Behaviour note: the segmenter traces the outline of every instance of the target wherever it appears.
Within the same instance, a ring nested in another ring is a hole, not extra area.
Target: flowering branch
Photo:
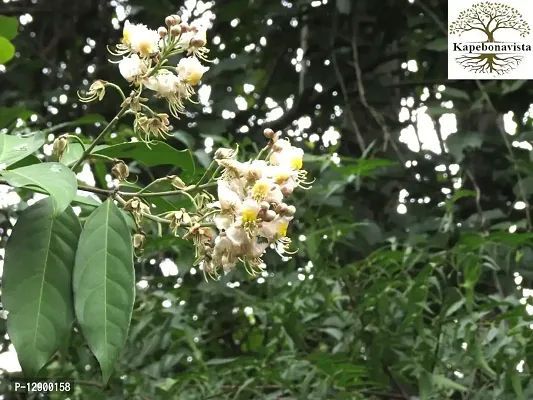
[[[157,222],[160,236],[163,224],[168,225],[173,234],[193,241],[195,249],[195,263],[205,274],[217,278],[220,270],[227,274],[241,260],[249,273],[254,274],[263,270],[263,253],[272,246],[284,259],[295,252],[290,249],[291,240],[286,233],[297,209],[286,202],[296,188],[309,188],[311,182],[306,181],[307,173],[303,168],[303,150],[292,145],[271,129],[265,129],[263,135],[269,140],[255,157],[245,162],[237,161],[238,149],[217,149],[213,160],[200,179],[194,184],[187,184],[175,175],[159,178],[136,192],[119,191],[120,183],[126,181],[130,174],[128,166],[122,161],[109,158],[105,160],[116,162],[110,171],[119,182],[117,189],[109,190],[79,185],[78,189],[112,197],[133,216],[137,229],[133,238],[135,250],[142,250],[146,240],[143,228],[145,220]],[[79,99],[85,102],[100,101],[105,95],[106,87],[110,86],[118,90],[123,99],[120,110],[116,116],[87,148],[73,166],[74,171],[89,156],[96,145],[119,119],[128,112],[134,115],[133,129],[138,139],[149,146],[155,141],[169,138],[169,115],[153,110],[147,103],[149,99],[140,96],[145,88],[156,93],[154,97],[165,99],[171,116],[178,118],[185,110],[185,102],[190,101],[195,92],[194,88],[208,69],[200,61],[209,62],[205,28],[181,22],[180,16],[172,15],[165,19],[166,26],[153,31],[144,25],[125,22],[122,40],[110,53],[123,59],[116,62],[122,76],[135,88],[127,99],[117,84],[99,80],[93,83],[86,94]],[[187,196],[192,205],[191,212],[183,208],[157,215],[151,214],[150,197]],[[56,139],[54,151],[60,159],[68,144],[68,136]],[[148,187],[161,182],[169,182],[175,189],[167,191],[148,192]],[[184,54],[177,66],[166,65],[170,56]],[[217,186],[216,197],[205,190]]]

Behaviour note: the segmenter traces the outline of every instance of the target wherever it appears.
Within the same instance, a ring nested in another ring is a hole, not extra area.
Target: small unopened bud
[[[292,205],[291,205],[287,207],[285,211],[285,215],[289,216],[290,217],[295,215],[296,211],[296,207]]]
[[[270,128],[266,128],[263,133],[264,135],[267,139],[271,139],[275,136],[275,132],[271,129]]]
[[[162,38],[166,37],[168,33],[168,30],[164,27],[159,27],[157,33],[158,31],[159,36]]]
[[[205,33],[200,33],[202,34],[197,34],[192,38],[191,42],[191,46],[198,48],[204,47],[207,43],[207,40],[205,36]]]
[[[293,193],[293,189],[292,185],[283,185],[281,186],[281,190],[282,194],[286,197],[289,196]]]
[[[170,28],[170,35],[174,37],[176,37],[180,35],[182,31],[182,27],[181,29],[180,25],[175,25]]]
[[[179,24],[181,23],[181,17],[179,15],[175,14],[171,15],[171,17],[173,17],[176,22],[174,23]]]
[[[179,21],[178,23],[172,14],[171,16],[167,16],[165,19],[165,24],[169,27],[173,26],[179,23]]]
[[[245,175],[248,179],[256,181],[260,179],[263,175],[263,172],[261,168],[257,167],[252,167],[248,168]]]
[[[273,221],[276,216],[277,215],[275,211],[271,210],[269,210],[265,212],[262,218],[264,220],[262,221],[268,222]]]
[[[172,176],[168,177],[171,179],[171,185],[177,189],[179,189],[180,190],[185,188],[186,186],[184,182],[177,176]]]
[[[134,246],[135,249],[142,250],[144,247],[146,240],[146,236],[145,234],[141,232],[142,233],[136,233],[133,238],[133,242]]]
[[[55,139],[53,143],[53,153],[57,158],[60,161],[63,155],[67,150],[68,148],[68,134],[66,135],[62,135]]]
[[[129,169],[127,165],[122,161],[119,161],[118,163],[114,165],[111,171],[114,176],[120,181],[126,180],[128,178],[129,174]]]
[[[286,211],[287,207],[288,207],[286,203],[281,203],[279,204],[278,204],[275,210],[277,214],[282,214]]]
[[[269,210],[270,206],[270,204],[268,202],[264,201],[260,204],[261,209],[267,211],[265,210]]]
[[[235,154],[235,152],[233,149],[227,148],[221,148],[217,149],[214,155],[214,158],[218,160],[225,159],[230,159],[234,158]]]
[[[191,26],[184,22],[180,23],[179,25],[181,29],[181,32],[186,33],[184,32],[188,32],[192,29]]]

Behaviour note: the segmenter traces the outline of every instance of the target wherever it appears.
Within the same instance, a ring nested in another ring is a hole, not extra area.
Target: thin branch
[[[75,163],[72,167],[72,170],[75,171],[81,164],[90,154],[92,150],[96,147],[97,143],[109,132],[114,125],[129,109],[129,105],[126,101],[121,110],[117,114],[102,131],[95,139],[85,150],[82,155]],[[136,92],[132,92],[132,95]]]
[[[497,121],[498,130],[504,142],[512,162],[513,168],[517,176],[517,183],[521,199],[526,205],[525,211],[529,231],[532,232],[533,226],[531,215],[530,204],[524,188],[522,177],[517,165],[517,161],[511,144],[509,140],[503,124],[503,118],[497,111],[497,110],[481,82],[476,79],[476,83],[483,96],[490,108],[492,112],[496,117]]]
[[[352,23],[352,41],[351,39],[352,54],[354,61],[354,66],[359,96],[360,100],[363,105],[369,112],[382,130],[384,138],[383,151],[386,151],[387,145],[390,140],[394,149],[402,162],[404,162],[403,158],[395,142],[392,138],[390,131],[382,115],[377,112],[375,108],[368,103],[364,86],[362,72],[360,66],[357,41],[357,28],[356,15],[354,12]]]
[[[331,38],[331,48],[333,49],[331,53],[332,60],[332,64],[344,99],[345,105],[345,111],[352,126],[355,133],[358,144],[362,152],[364,152],[366,148],[364,140],[362,136],[361,132],[351,108],[348,94],[347,89],[338,64],[336,54],[335,56],[334,44],[337,32],[338,24],[338,14],[335,10],[333,17],[333,22]]]

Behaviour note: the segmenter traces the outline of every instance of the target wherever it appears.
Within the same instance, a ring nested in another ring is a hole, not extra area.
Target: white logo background
[[[517,59],[521,58],[520,62],[515,68],[513,61],[506,67],[508,71],[504,73],[500,69],[500,74],[493,72],[483,73],[479,71],[471,71],[463,65],[479,65],[483,61],[467,60],[465,52],[454,51],[454,43],[459,43],[476,45],[487,41],[487,35],[480,30],[475,29],[464,32],[452,34],[450,30],[451,25],[458,20],[461,12],[465,12],[475,4],[484,3],[499,3],[514,8],[521,14],[522,18],[529,26],[530,33],[524,37],[520,37],[520,32],[514,29],[504,28],[499,29],[494,32],[495,44],[523,44],[533,47],[533,0],[491,0],[487,1],[479,0],[448,0],[448,79],[497,79],[502,80],[507,79],[511,80],[518,79],[533,79],[533,51],[524,51],[507,53],[501,57]],[[456,59],[463,56],[461,65]],[[499,20],[506,21],[511,21],[506,17]],[[478,55],[481,53],[473,52],[470,56]],[[489,26],[494,27],[494,22]]]

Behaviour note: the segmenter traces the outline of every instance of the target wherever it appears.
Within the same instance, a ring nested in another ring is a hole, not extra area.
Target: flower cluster
[[[286,254],[293,254],[288,250],[291,241],[287,234],[289,223],[293,220],[296,210],[295,206],[286,204],[286,200],[297,187],[308,188],[310,182],[306,182],[307,171],[303,170],[303,150],[293,146],[285,139],[281,139],[271,131],[267,129],[264,134],[271,139],[267,147],[270,151],[266,161],[259,157],[244,163],[236,160],[236,152],[221,148],[215,155],[215,159],[222,169],[222,173],[217,182],[218,201],[212,205],[218,210],[214,219],[219,235],[200,252],[203,256],[201,263],[205,272],[216,276],[220,268],[226,273],[235,266],[238,260],[242,260],[250,273],[261,271],[263,263],[262,256],[268,247],[273,247],[280,256],[286,257]]]
[[[124,57],[118,64],[121,75],[128,81],[138,86],[142,84],[147,88],[156,92],[157,96],[166,99],[169,105],[170,113],[178,119],[178,114],[184,112],[184,100],[190,100],[195,91],[193,87],[197,85],[204,74],[209,68],[202,65],[198,58],[206,60],[207,48],[206,31],[201,27],[181,22],[180,16],[174,15],[166,18],[167,28],[161,27],[155,31],[142,24],[132,24],[127,20],[124,25],[122,43],[118,44],[112,54]],[[186,52],[187,57],[183,57],[175,68],[163,65],[170,56]],[[152,68],[154,61],[156,65]]]

